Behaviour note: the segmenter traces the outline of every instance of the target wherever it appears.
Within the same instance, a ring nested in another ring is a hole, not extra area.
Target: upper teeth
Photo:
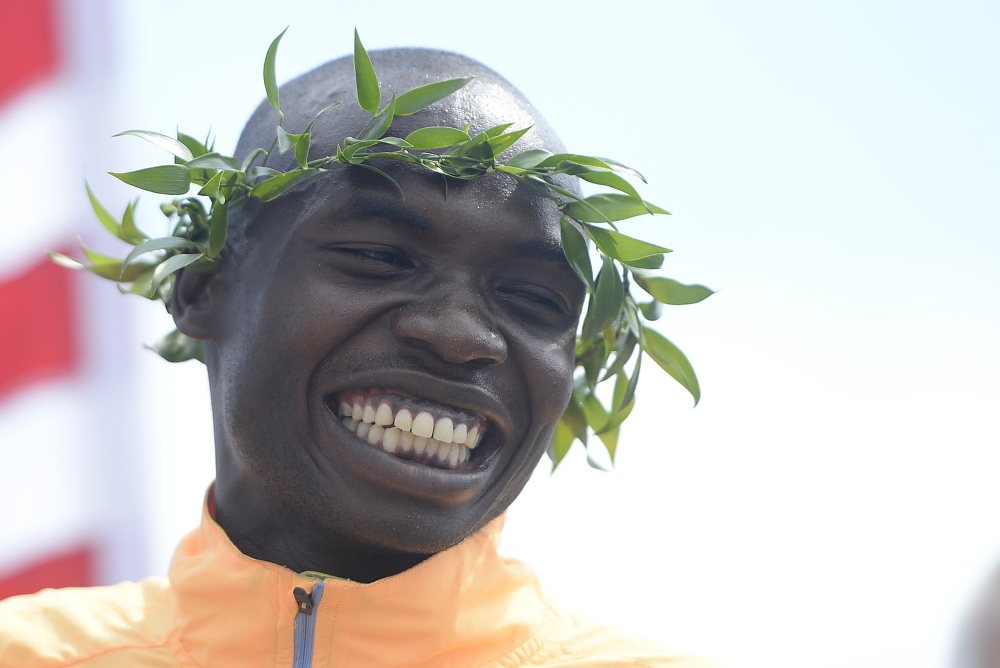
[[[390,403],[383,401],[375,405],[361,399],[353,402],[341,401],[338,411],[345,426],[373,445],[381,444],[384,449],[391,453],[409,453],[438,465],[453,468],[470,458],[472,449],[478,445],[481,435],[478,421],[473,421],[471,425],[464,422],[456,423],[451,417],[443,416],[436,418],[430,411],[420,410],[415,415],[406,407],[394,412]]]

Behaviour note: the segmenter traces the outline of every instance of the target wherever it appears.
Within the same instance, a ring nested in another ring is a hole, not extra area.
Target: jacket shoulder
[[[168,645],[171,628],[167,580],[163,578],[150,578],[139,582],[125,582],[110,586],[82,588],[47,589],[31,595],[17,596],[0,601],[0,668],[52,668],[75,665],[88,668],[109,665],[167,666],[171,651]],[[128,660],[124,655],[138,652],[147,655],[143,661]]]
[[[598,621],[586,616],[563,610],[553,609],[554,616],[552,629],[545,643],[526,665],[533,666],[555,666],[570,668],[720,668],[719,664],[708,659],[672,649],[621,628]]]

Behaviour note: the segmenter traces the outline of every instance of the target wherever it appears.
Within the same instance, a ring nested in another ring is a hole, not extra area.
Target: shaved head
[[[449,79],[474,76],[474,80],[452,95],[415,114],[395,118],[387,135],[402,138],[420,127],[445,126],[463,128],[468,123],[472,135],[499,124],[512,123],[512,129],[533,128],[505,154],[541,147],[557,154],[566,150],[555,131],[520,91],[496,72],[475,60],[459,54],[434,49],[416,48],[393,48],[368,52],[382,86],[381,108],[387,104],[393,91],[400,95],[416,87]],[[312,124],[309,160],[333,155],[346,136],[358,136],[372,117],[358,105],[352,56],[345,56],[319,66],[280,87],[280,105],[285,118],[282,126],[288,133],[302,133],[319,111],[338,102],[344,103],[327,111]],[[279,115],[265,98],[254,112],[241,135],[234,155],[239,163],[257,148],[271,151],[266,165],[284,172],[298,167],[292,150],[280,155],[273,145]],[[281,197],[282,205],[295,209],[308,206],[316,191],[332,186],[331,179],[364,180],[373,177],[365,169],[333,164],[330,173],[307,181],[296,188],[297,197]],[[254,198],[247,204],[230,212],[230,233],[227,245],[232,255],[242,255],[250,231],[248,224],[267,206]],[[577,180],[558,176],[559,186],[578,192]],[[514,184],[508,178],[494,174],[498,187],[513,188]],[[373,165],[385,170],[388,159]],[[414,168],[394,163],[391,167]]]
[[[433,49],[396,48],[370,52],[371,59],[382,84],[382,105],[387,104],[392,89],[399,95],[418,86],[453,78],[476,76],[472,82],[451,96],[414,115],[395,119],[388,135],[402,137],[418,127],[435,126],[463,127],[469,122],[472,134],[501,123],[514,123],[513,129],[534,126],[517,146],[517,151],[533,148],[545,148],[554,152],[563,152],[563,146],[554,131],[525,97],[510,82],[477,61],[461,55]],[[339,101],[344,104],[328,111],[313,125],[310,159],[335,154],[337,145],[347,136],[357,136],[371,117],[358,106],[352,57],[347,56],[324,64],[280,87],[282,111],[285,115],[284,130],[300,134],[320,110]],[[273,141],[278,115],[265,99],[252,116],[238,143],[236,158],[241,160],[256,148],[268,149]],[[267,164],[283,170],[295,167],[294,157],[290,152],[282,156],[272,156]]]

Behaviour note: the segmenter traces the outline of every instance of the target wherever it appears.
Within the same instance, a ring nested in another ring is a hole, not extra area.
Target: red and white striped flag
[[[114,386],[109,374],[125,377],[119,363],[107,364],[109,339],[83,312],[123,319],[121,307],[99,296],[91,278],[53,265],[44,254],[49,248],[75,253],[77,229],[89,224],[90,213],[84,208],[82,165],[87,147],[88,96],[99,95],[106,72],[96,72],[93,43],[108,23],[81,13],[103,9],[104,3],[87,3],[88,10],[55,0],[0,0],[0,261],[0,598],[52,586],[90,585],[143,575],[141,539],[135,532],[142,506],[129,467],[132,462],[122,435],[128,426],[119,416],[129,411],[112,397],[128,396],[127,388]]]

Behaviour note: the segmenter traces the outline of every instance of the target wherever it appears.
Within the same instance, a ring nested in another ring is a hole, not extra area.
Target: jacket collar
[[[315,635],[312,666],[480,666],[508,653],[531,655],[539,642],[536,636],[547,609],[537,579],[525,565],[498,557],[497,549],[504,518],[500,517],[460,544],[434,556],[403,573],[368,584],[332,579],[325,580],[322,598],[314,613]],[[169,571],[179,643],[198,665],[292,666],[297,605],[293,590],[298,586],[310,593],[320,579],[241,554],[212,517],[206,502],[200,527],[184,538],[175,553]]]

